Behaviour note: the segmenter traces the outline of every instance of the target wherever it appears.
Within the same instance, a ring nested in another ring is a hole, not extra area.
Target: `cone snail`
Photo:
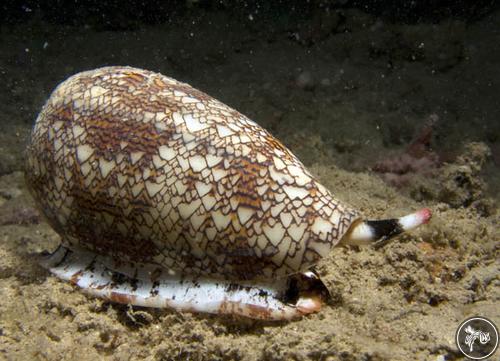
[[[56,251],[43,257],[42,264],[59,278],[68,280],[90,294],[112,301],[150,307],[167,307],[182,311],[234,314],[258,319],[275,320],[291,319],[319,310],[327,291],[311,267],[327,255],[336,243],[361,244],[388,238],[427,222],[431,211],[424,209],[398,219],[366,221],[353,209],[334,198],[287,148],[260,126],[235,110],[189,85],[157,73],[130,67],[106,67],[76,74],[61,83],[53,92],[36,120],[26,154],[26,181],[31,192],[50,225],[61,237],[62,243]]]

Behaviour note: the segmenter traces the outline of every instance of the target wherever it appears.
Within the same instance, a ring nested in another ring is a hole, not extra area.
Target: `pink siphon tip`
[[[432,216],[432,213],[430,209],[429,208],[425,208],[420,210],[415,214],[421,219],[421,224],[425,224],[429,222]]]
[[[416,212],[403,217],[399,218],[399,223],[404,231],[410,230],[423,224],[428,223],[431,217],[431,210],[427,207]]]

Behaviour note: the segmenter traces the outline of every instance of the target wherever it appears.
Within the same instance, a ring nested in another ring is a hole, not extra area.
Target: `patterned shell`
[[[73,75],[57,87],[38,116],[27,152],[26,179],[35,199],[52,226],[61,236],[64,244],[70,248],[80,247],[121,260],[153,263],[183,274],[204,275],[232,280],[265,279],[292,274],[306,269],[328,254],[331,248],[341,239],[358,215],[333,198],[329,191],[319,184],[292,153],[264,129],[240,113],[193,87],[157,73],[129,67],[106,67]]]

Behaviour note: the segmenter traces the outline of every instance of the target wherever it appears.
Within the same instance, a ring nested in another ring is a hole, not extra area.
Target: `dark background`
[[[262,16],[271,18],[284,15],[295,17],[298,20],[308,16],[319,8],[338,9],[357,8],[367,13],[383,17],[387,20],[397,22],[414,23],[423,21],[428,22],[436,22],[451,16],[470,21],[478,20],[486,14],[500,7],[499,2],[494,0],[461,1],[447,0],[438,1],[428,0],[397,0],[387,1],[383,0],[361,1],[352,0],[324,1],[319,0],[313,1],[296,0],[286,1],[232,1],[226,0],[212,1],[208,0],[192,1],[171,0],[167,1],[158,0],[144,1],[125,1],[115,0],[107,1],[93,0],[71,1],[58,0],[38,1],[23,1],[9,0],[2,2],[0,16],[2,22],[11,23],[25,21],[37,16],[51,23],[71,25],[91,24],[104,29],[131,29],[142,24],[155,24],[173,20],[198,8],[219,10],[223,9],[243,17],[250,11],[258,10]]]

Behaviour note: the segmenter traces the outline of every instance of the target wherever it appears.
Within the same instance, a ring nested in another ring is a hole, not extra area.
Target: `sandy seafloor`
[[[340,13],[322,14],[297,22],[284,20],[271,25],[256,14],[251,17],[213,10],[194,12],[169,24],[153,25],[118,31],[50,24],[35,18],[27,22],[0,27],[0,359],[17,360],[461,360],[453,339],[459,323],[469,316],[484,315],[500,326],[499,235],[500,111],[500,12],[493,12],[473,22],[447,17],[436,23],[401,24],[345,8]],[[269,323],[225,317],[177,313],[116,305],[86,296],[72,286],[53,277],[36,263],[36,253],[56,247],[59,237],[32,211],[33,203],[23,183],[22,154],[33,120],[53,88],[69,74],[104,65],[131,65],[158,71],[186,82],[231,105],[266,128],[290,148],[337,197],[372,218],[396,216],[427,206],[434,211],[432,222],[380,248],[337,248],[317,268],[333,298],[320,312],[295,322]],[[431,171],[415,167],[402,183],[387,184],[372,168],[377,163],[400,157],[431,116],[435,120],[429,152],[440,157]]]

